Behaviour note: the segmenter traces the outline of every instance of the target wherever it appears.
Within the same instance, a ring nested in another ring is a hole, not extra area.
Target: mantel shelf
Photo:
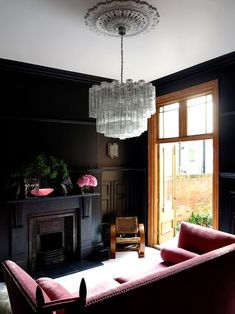
[[[77,198],[82,198],[91,197],[100,196],[100,193],[86,193],[84,194],[76,194],[64,196],[51,196],[35,197],[31,197],[24,199],[14,200],[10,200],[6,202],[9,204],[13,204],[33,202],[43,202],[55,200],[63,200]]]

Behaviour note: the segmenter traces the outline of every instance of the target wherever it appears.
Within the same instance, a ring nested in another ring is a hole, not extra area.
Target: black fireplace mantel
[[[27,203],[28,202],[45,202],[54,200],[58,200],[83,198],[89,197],[100,196],[100,193],[87,193],[83,194],[75,194],[63,196],[52,196],[34,197],[30,197],[22,199],[15,200],[11,200],[7,201],[7,204]]]
[[[97,243],[101,241],[101,236],[99,233],[101,221],[99,193],[89,193],[87,194],[81,194],[64,196],[46,197],[32,197],[25,199],[7,201],[7,204],[11,214],[10,236],[11,240],[10,253],[9,251],[10,258],[26,269],[30,268],[29,259],[30,246],[31,244],[29,240],[29,220],[45,215],[59,215],[72,213],[76,216],[77,232],[76,236],[77,244],[75,257],[78,259],[86,259],[92,254],[93,248]]]
[[[90,209],[91,202],[91,198],[96,197],[101,195],[98,193],[88,193],[84,194],[78,194],[66,196],[42,197],[32,197],[24,199],[15,200],[11,200],[7,202],[8,205],[12,205],[11,208],[13,210],[12,215],[13,220],[12,222],[14,227],[19,227],[23,225],[23,218],[24,210],[29,210],[31,214],[34,213],[34,214],[39,213],[50,211],[60,210],[72,208],[80,208],[82,211],[82,217],[89,217],[89,210],[87,207],[88,205]]]

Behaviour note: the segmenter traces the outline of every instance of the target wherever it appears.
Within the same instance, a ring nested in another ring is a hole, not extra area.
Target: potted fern
[[[16,176],[23,178],[24,182],[27,186],[27,190],[25,193],[26,198],[30,191],[30,187],[32,190],[35,184],[41,187],[53,187],[56,193],[62,194],[66,194],[66,188],[72,188],[72,184],[69,176],[68,167],[66,163],[62,160],[56,158],[52,156],[47,156],[41,152],[40,154],[36,155],[34,159],[30,162],[24,166],[18,171],[17,170]]]

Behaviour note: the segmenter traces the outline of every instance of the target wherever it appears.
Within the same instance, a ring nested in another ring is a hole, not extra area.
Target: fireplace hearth
[[[90,258],[96,245],[101,242],[101,235],[100,230],[101,222],[99,193],[91,193],[93,194],[63,196],[27,199],[8,202],[9,208],[11,212],[11,224],[10,229],[11,245],[10,258],[16,262],[22,267],[33,271],[43,267],[49,266],[64,262],[86,260]]]

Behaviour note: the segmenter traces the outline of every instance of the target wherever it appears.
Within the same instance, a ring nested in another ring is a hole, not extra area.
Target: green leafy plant
[[[67,164],[62,160],[56,158],[52,156],[46,156],[45,154],[41,153],[36,156],[33,160],[16,172],[16,176],[19,176],[33,178],[43,178],[53,180],[57,180],[61,181],[68,177],[69,176]]]
[[[212,217],[209,213],[197,214],[192,213],[192,214],[188,221],[191,223],[207,227],[211,227],[212,225]]]

